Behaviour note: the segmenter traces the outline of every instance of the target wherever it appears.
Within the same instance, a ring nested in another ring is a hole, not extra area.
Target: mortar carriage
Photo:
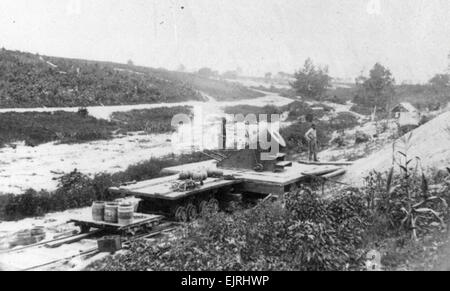
[[[144,181],[125,186],[110,188],[110,191],[124,195],[134,196],[142,199],[137,212],[160,214],[179,221],[186,221],[195,220],[199,214],[205,211],[217,211],[230,200],[230,195],[238,193],[246,200],[260,199],[271,195],[278,197],[285,193],[296,189],[303,183],[309,182],[312,176],[322,176],[333,177],[333,173],[343,174],[343,169],[335,165],[305,164],[286,160],[286,155],[281,153],[271,154],[271,148],[265,150],[258,144],[254,150],[248,147],[241,149],[226,149],[218,151],[205,150],[204,154],[212,158],[208,161],[184,165],[163,169],[162,173],[169,176],[161,178]],[[180,181],[181,173],[188,171],[195,172],[199,169],[208,169],[213,172],[218,171],[223,174],[219,177],[208,177],[192,188],[186,187],[181,189],[174,187]],[[279,148],[285,146],[283,139],[269,130],[269,136],[278,143]],[[264,160],[262,154],[266,154]]]

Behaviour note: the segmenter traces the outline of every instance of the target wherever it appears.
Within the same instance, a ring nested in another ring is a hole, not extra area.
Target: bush
[[[362,106],[364,105],[354,104],[350,109],[350,111],[352,111],[362,115],[370,115],[372,114],[374,109],[370,107]]]
[[[358,130],[355,134],[355,143],[358,144],[365,143],[369,141],[370,141],[371,138],[370,135],[367,134],[363,132],[359,131]]]
[[[356,127],[359,123],[358,118],[353,114],[349,112],[339,112],[338,114],[330,119],[330,125],[333,129],[338,131],[342,130],[349,129]]]
[[[286,198],[287,204],[285,208],[278,202],[264,202],[251,209],[238,211],[230,215],[222,213],[206,217],[185,229],[185,236],[162,246],[147,243],[143,241],[135,241],[127,254],[104,260],[89,267],[90,269],[113,270],[171,270],[184,271],[225,270],[229,271],[296,270],[356,270],[362,268],[364,224],[366,220],[364,202],[352,193],[344,193],[329,201],[319,197],[313,192],[303,189],[298,192],[291,193]]]
[[[89,114],[88,110],[86,109],[88,108],[82,107],[78,109],[77,113],[82,117],[87,117]]]
[[[105,120],[99,120],[93,117],[89,116],[84,117],[77,113],[58,111],[49,113],[32,112],[20,113],[12,112],[0,114],[0,132],[3,142],[9,143],[24,140],[28,146],[36,146],[40,144],[59,140],[64,143],[81,142],[103,139],[107,139],[111,137],[111,133],[115,128],[114,124]]]
[[[167,107],[152,109],[133,110],[128,112],[114,112],[111,117],[111,120],[115,121],[119,129],[123,132],[129,132],[144,131],[148,133],[163,133],[175,131],[171,124],[173,117],[179,114],[185,114],[191,117],[192,113],[192,107],[188,106],[178,106],[176,107]]]
[[[314,113],[310,106],[305,102],[301,101],[295,101],[283,107],[282,111],[287,112],[289,112],[288,120],[291,121],[295,121],[299,119],[300,118],[310,115],[312,116],[311,120],[307,120],[307,121],[312,122],[312,121],[314,117]]]

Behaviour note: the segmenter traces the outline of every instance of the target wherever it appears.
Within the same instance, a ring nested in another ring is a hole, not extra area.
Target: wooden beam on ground
[[[353,162],[321,162],[299,161],[297,162],[301,164],[312,165],[327,165],[344,166],[348,166],[353,165]]]
[[[340,169],[320,169],[312,171],[307,172],[303,172],[300,174],[304,175],[309,176],[307,175],[320,176],[325,175],[342,169],[338,168]]]
[[[345,174],[346,172],[346,170],[345,169],[341,169],[336,171],[322,176],[322,178],[328,179],[340,176]]]
[[[45,245],[46,247],[51,248],[56,248],[61,246],[65,244],[68,244],[76,242],[81,240],[98,233],[101,231],[99,230],[95,230],[84,234],[82,234],[75,236],[70,237],[66,239],[59,240],[56,242],[49,243]]]

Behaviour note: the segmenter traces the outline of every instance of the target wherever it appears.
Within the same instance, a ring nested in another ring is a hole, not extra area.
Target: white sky
[[[246,75],[262,75],[268,71],[276,72],[281,71],[292,72],[302,66],[305,59],[310,56],[316,63],[329,65],[331,76],[355,78],[363,70],[367,71],[378,61],[389,67],[398,81],[406,80],[423,81],[429,79],[433,74],[443,72],[448,64],[447,56],[450,51],[450,1],[446,0],[0,0],[0,47],[40,53],[46,55],[124,62],[131,58],[136,64],[174,69],[183,63],[189,70],[207,66],[221,71],[241,67]]]

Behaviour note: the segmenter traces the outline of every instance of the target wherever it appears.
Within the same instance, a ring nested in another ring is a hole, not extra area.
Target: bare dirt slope
[[[450,112],[446,112],[437,117],[424,125],[412,131],[412,137],[409,144],[408,156],[413,158],[417,156],[421,159],[424,169],[441,168],[446,166],[450,166]],[[363,178],[367,176],[372,170],[381,171],[388,171],[392,164],[393,143],[389,143],[380,150],[369,156],[358,161],[348,169],[347,174],[343,177],[343,181],[355,185],[361,185],[363,182]],[[396,141],[396,150],[403,150],[404,146],[401,141]]]

